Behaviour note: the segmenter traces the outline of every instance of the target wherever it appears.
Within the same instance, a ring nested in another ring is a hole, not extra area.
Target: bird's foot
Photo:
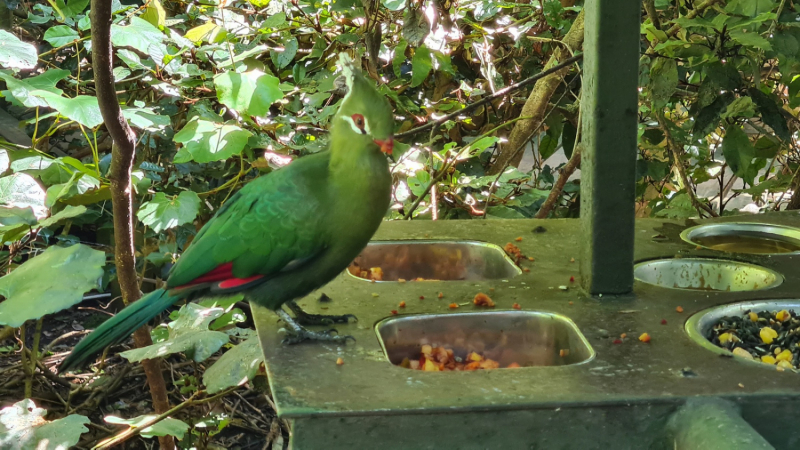
[[[283,344],[289,345],[311,340],[314,341],[320,341],[342,343],[346,343],[348,339],[355,342],[355,338],[348,335],[338,335],[338,330],[332,329],[321,331],[312,331],[307,329],[301,325],[287,313],[279,308],[276,312],[287,325],[286,336],[282,341]]]
[[[330,315],[312,314],[305,312],[294,300],[286,303],[288,307],[294,314],[296,323],[307,326],[322,325],[330,325],[338,323],[348,324],[351,319],[355,322],[359,321],[356,316],[351,314],[337,315]]]

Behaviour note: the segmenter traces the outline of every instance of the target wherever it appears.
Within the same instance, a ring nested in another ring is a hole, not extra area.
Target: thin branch
[[[547,76],[561,70],[582,59],[584,55],[580,54],[565,60],[561,63],[524,80],[518,83],[504,88],[492,95],[484,98],[459,110],[449,114],[437,120],[428,123],[424,125],[399,134],[395,135],[395,139],[399,139],[417,134],[421,132],[426,131],[447,121],[455,118],[478,107],[504,96],[511,92],[518,90]]]
[[[582,145],[576,144],[572,154],[567,163],[560,171],[559,177],[550,192],[548,197],[537,212],[534,218],[546,218],[555,207],[568,180],[579,166],[581,161],[581,155]]]
[[[126,304],[138,300],[140,293],[135,268],[133,206],[131,175],[135,154],[136,137],[123,115],[117,98],[112,71],[113,61],[111,38],[112,10],[111,2],[104,0],[92,0],[91,4],[92,56],[96,93],[100,110],[107,130],[113,141],[111,162],[109,171],[110,189],[112,198],[115,248],[115,260],[118,280],[123,299]],[[147,379],[156,412],[162,413],[169,410],[169,401],[159,359],[141,361]],[[153,344],[147,327],[142,327],[134,332],[134,342],[140,348]],[[170,450],[175,448],[173,436],[158,437],[161,450]]]
[[[673,156],[674,166],[680,177],[681,181],[694,208],[700,211],[704,211],[713,217],[718,217],[718,214],[706,204],[699,201],[687,175],[682,160],[682,148],[674,140],[667,126],[663,114],[657,111],[655,115],[667,141],[667,145]]]

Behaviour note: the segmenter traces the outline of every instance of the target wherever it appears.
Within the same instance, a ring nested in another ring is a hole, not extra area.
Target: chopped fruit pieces
[[[776,313],[775,317],[778,321],[785,322],[785,321],[790,319],[791,318],[791,314],[786,310],[782,310],[777,313]]]
[[[338,359],[337,357],[336,364],[341,366],[342,364],[343,366],[344,362],[343,358],[339,357]]]
[[[406,303],[405,301],[401,301],[398,306],[401,308],[405,308],[406,307]]]
[[[778,337],[778,333],[773,329],[769,327],[764,327],[760,329],[759,335],[763,343],[767,344],[771,344],[774,339]]]
[[[517,242],[521,242],[523,239],[522,237],[518,237],[514,240]]]
[[[682,306],[678,306],[677,308],[676,306],[676,312],[681,313],[685,310],[683,308]]]
[[[421,346],[419,359],[414,359],[404,358],[399,365],[402,367],[416,370],[429,371],[467,371],[496,369],[501,367],[499,362],[488,358],[476,352],[468,352],[465,357],[456,357],[454,350],[442,347],[437,347],[426,344]],[[517,368],[521,367],[518,363],[512,362],[506,368]]]
[[[640,335],[638,339],[642,342],[647,343],[651,342],[651,338],[649,334],[647,333],[642,333],[644,334]]]
[[[615,339],[613,342],[613,344],[622,344],[623,341],[620,339]]]
[[[527,268],[523,268],[522,271],[527,273],[530,272],[530,269],[526,267]]]
[[[419,298],[420,300],[424,300],[426,298],[424,296],[420,296]]]
[[[403,284],[401,283],[406,283],[407,280],[402,278],[398,278],[397,281],[397,282]]]
[[[398,315],[398,311],[396,310],[391,310],[391,314],[394,315]]]
[[[569,349],[561,349],[559,353],[559,356],[563,358],[569,355]]]
[[[532,262],[536,260],[535,259],[534,257],[527,257],[528,260]]]
[[[456,309],[460,306],[456,303],[454,302],[450,304],[449,303],[449,308],[452,309]]]
[[[626,333],[622,333],[620,336],[621,339],[625,339],[627,336],[627,334]]]
[[[569,301],[568,303],[569,305],[573,305],[575,303],[573,301]]]
[[[374,268],[370,268],[370,273],[369,275],[371,280],[376,281],[382,281],[383,279],[383,270],[379,267],[372,267]]]
[[[495,307],[495,302],[489,297],[483,293],[479,293],[473,298],[473,303],[478,306]]]
[[[380,296],[379,295],[378,293],[372,293],[371,295],[376,298]]]
[[[442,299],[444,296],[445,295],[441,292],[440,292],[437,297],[440,299]]]
[[[521,310],[521,308],[520,304],[516,303],[514,303],[513,305],[512,303],[512,308],[516,310]]]
[[[748,315],[749,319],[753,322],[757,322],[758,320],[758,315],[754,312],[750,312]]]
[[[666,319],[662,319],[660,323],[663,325],[667,325],[667,321]]]
[[[573,263],[575,262],[575,258],[570,258],[570,261],[568,262]]]
[[[507,366],[507,368],[519,368],[521,367],[518,363],[514,362]]]
[[[574,283],[575,282],[575,278],[576,277],[572,276],[570,278],[570,283]]]

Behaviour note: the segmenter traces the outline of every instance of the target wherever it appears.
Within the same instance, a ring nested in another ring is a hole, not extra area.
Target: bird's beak
[[[377,144],[382,152],[388,155],[391,155],[393,150],[394,140],[392,136],[390,136],[384,140],[374,139],[375,144]]]

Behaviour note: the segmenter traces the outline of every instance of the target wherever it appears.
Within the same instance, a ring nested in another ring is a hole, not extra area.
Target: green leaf
[[[431,54],[427,47],[424,45],[416,49],[412,61],[412,77],[411,86],[414,87],[418,86],[424,82],[432,69],[432,63]]]
[[[430,183],[431,177],[429,173],[423,170],[418,170],[414,177],[409,177],[407,180],[407,184],[409,188],[414,195],[418,197],[422,195],[425,191],[425,189],[428,185]]]
[[[100,181],[91,175],[79,171],[73,172],[69,179],[64,183],[54,184],[47,189],[45,201],[45,205],[52,208],[58,201],[62,201],[100,187]]]
[[[735,41],[744,46],[749,47],[753,47],[764,50],[771,50],[772,48],[768,40],[764,38],[755,32],[747,32],[737,29],[729,32],[730,37]]]
[[[401,67],[406,59],[405,52],[408,46],[408,43],[405,39],[401,38],[394,50],[393,60],[392,61],[393,71],[396,77],[401,78]]]
[[[80,243],[66,248],[53,246],[47,248],[44,252],[20,265],[17,269],[0,279],[0,294],[6,298],[0,305],[0,323],[14,327],[18,327],[28,320],[37,319],[47,314],[58,312],[82,301],[83,295],[87,291],[98,288],[105,263],[105,254]]]
[[[196,44],[202,43],[204,41],[209,42],[213,41],[218,32],[223,30],[212,21],[209,21],[204,24],[193,28],[187,31],[184,37]]]
[[[764,123],[770,126],[778,137],[787,142],[791,142],[791,134],[786,120],[783,115],[781,107],[773,100],[772,95],[768,95],[756,88],[749,88],[748,92],[752,98],[756,105]]]
[[[15,101],[16,106],[23,106],[31,108],[44,106],[48,106],[47,102],[43,99],[31,94],[33,91],[42,90],[61,96],[62,90],[55,87],[58,82],[69,77],[70,71],[59,69],[51,69],[39,75],[19,80],[5,73],[0,72],[0,79],[5,80],[8,90],[1,93],[11,100]]]
[[[283,98],[283,93],[279,87],[280,80],[272,75],[266,74],[258,70],[238,74],[232,71],[225,72],[214,77],[214,81],[219,101],[230,108],[244,115],[251,116],[263,116],[267,114],[272,103]]]
[[[31,91],[30,94],[44,99],[50,107],[58,111],[61,115],[81,124],[88,128],[93,128],[103,123],[103,119],[100,111],[98,102],[96,97],[81,95],[73,98],[69,98],[43,90]]]
[[[738,88],[742,83],[741,75],[739,71],[732,62],[724,64],[718,61],[703,64],[703,72],[718,90],[732,91]]]
[[[38,61],[38,55],[35,47],[20,40],[14,35],[4,30],[0,30],[0,67],[16,69],[31,69],[35,67]]]
[[[728,105],[724,113],[719,116],[723,119],[734,117],[745,117],[747,118],[755,116],[755,105],[750,97],[737,97],[733,102]]]
[[[180,308],[178,319],[170,324],[168,339],[157,344],[119,353],[131,362],[136,362],[146,359],[150,359],[180,352],[188,352],[195,362],[201,362],[205,360],[217,351],[225,344],[229,342],[229,336],[222,332],[208,330],[209,324],[215,319],[223,314],[223,308],[213,308],[207,309],[193,303],[190,303]]]
[[[150,109],[144,108],[133,108],[122,106],[123,116],[129,121],[131,126],[152,132],[161,132],[171,125],[171,119],[167,116],[157,114]]]
[[[187,223],[191,223],[196,217],[199,211],[200,199],[194,191],[182,191],[178,196],[169,200],[163,192],[156,193],[151,201],[142,204],[136,216],[146,225],[154,229],[155,232],[160,232]]]
[[[406,0],[382,0],[382,4],[390,11],[399,11],[405,8],[406,4]]]
[[[543,162],[555,153],[558,148],[558,137],[547,134],[542,139],[538,148]]]
[[[731,13],[731,14],[742,15],[749,17],[754,17],[760,14],[770,12],[774,6],[774,2],[771,0],[732,0],[725,5],[725,11]]]
[[[430,25],[421,8],[415,8],[413,7],[406,10],[403,21],[402,37],[406,39],[411,46],[420,46],[430,32]]]
[[[2,173],[6,171],[10,168],[10,163],[8,153],[5,149],[0,149],[0,173]]]
[[[744,179],[747,174],[747,171],[755,155],[755,150],[749,139],[742,129],[736,125],[727,127],[726,134],[722,142],[722,149],[725,161],[734,173],[738,176]],[[752,179],[748,182],[752,185]]]
[[[732,93],[727,93],[714,100],[709,106],[702,108],[695,118],[692,133],[698,137],[703,137],[716,128],[719,123],[720,117],[723,111],[725,111],[728,105],[735,99]]]
[[[161,0],[148,0],[146,10],[141,16],[141,18],[159,29],[163,29],[166,25],[166,12],[160,1]]]
[[[52,421],[45,421],[46,409],[38,408],[32,399],[25,399],[0,410],[0,448],[11,450],[62,450],[74,447],[78,442],[82,434],[90,430],[85,426],[91,422],[87,417],[76,414]]]
[[[45,206],[45,192],[35,179],[29,175],[24,173],[16,173],[12,175],[0,178],[0,204],[2,205],[20,208],[31,207],[36,217],[41,218],[46,217],[47,213],[47,209]]]
[[[0,207],[0,225],[5,226],[21,224],[32,226],[36,224],[38,220],[35,216],[31,207]]]
[[[260,9],[266,7],[270,2],[270,0],[247,0],[247,2]]]
[[[183,421],[168,417],[152,425],[141,430],[139,433],[143,438],[150,438],[160,436],[174,436],[180,440],[184,437],[185,434],[191,427]],[[156,418],[156,415],[142,415],[129,419],[124,419],[114,416],[105,416],[104,421],[108,423],[122,425],[128,425],[132,428],[139,428],[146,423]]]
[[[183,163],[191,161],[203,163],[223,160],[240,153],[244,148],[249,138],[252,134],[248,131],[244,130],[237,126],[212,122],[194,117],[174,137],[174,141],[184,145],[175,156],[175,163]]]
[[[58,9],[63,13],[66,18],[71,18],[84,11],[88,4],[89,4],[90,0],[70,0],[68,4],[65,4],[64,0],[56,0],[56,4],[58,5]]]
[[[488,219],[515,219],[526,218],[522,213],[515,209],[504,206],[492,206],[486,211]]]
[[[677,64],[674,59],[666,58],[654,58],[651,66],[650,75],[650,89],[653,101],[653,109],[660,109],[664,107],[678,85],[678,77]]]
[[[208,393],[212,394],[233,386],[238,386],[254,378],[263,360],[263,354],[258,337],[254,332],[248,339],[224,353],[215,363],[204,372],[203,381]]]
[[[79,34],[73,28],[63,25],[59,25],[48,28],[43,37],[43,38],[54,47],[60,47],[71,43],[80,38]]]
[[[297,53],[299,46],[297,39],[293,37],[284,42],[284,49],[280,52],[272,52],[272,59],[278,69],[282,69],[288,66],[294,59]]]
[[[164,34],[157,28],[148,22],[138,17],[133,16],[130,20],[130,24],[126,26],[121,26],[115,24],[111,26],[111,34],[112,44],[117,47],[131,47],[147,55],[149,46],[160,44],[164,38]]]
[[[86,206],[67,206],[66,208],[50,217],[39,222],[37,226],[44,228],[52,226],[57,224],[62,221],[79,216],[87,212]]]
[[[697,216],[697,211],[692,204],[689,196],[685,193],[680,193],[680,194],[673,196],[669,201],[668,205],[663,209],[655,213],[655,216],[668,218],[679,219],[693,217]]]

